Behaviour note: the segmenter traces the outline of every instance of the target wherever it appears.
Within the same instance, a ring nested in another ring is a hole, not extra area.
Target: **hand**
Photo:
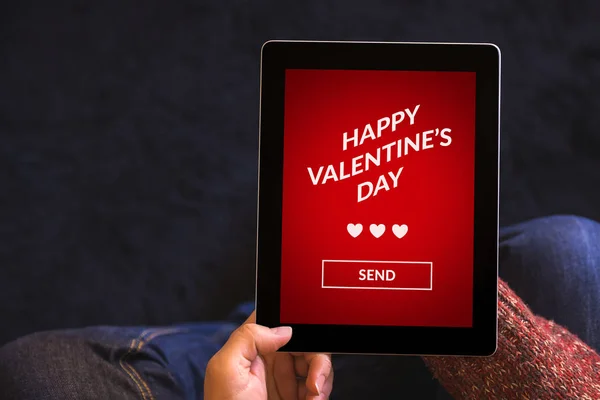
[[[277,353],[276,351],[291,339],[292,330],[288,327],[269,328],[255,324],[255,313],[252,314],[246,322],[233,332],[226,344],[212,357],[207,366],[204,388],[205,400],[327,400],[331,393],[333,381],[333,370],[330,356],[325,354],[291,353]]]

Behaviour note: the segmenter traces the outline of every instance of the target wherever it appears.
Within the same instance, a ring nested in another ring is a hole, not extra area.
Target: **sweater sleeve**
[[[595,400],[600,399],[600,356],[574,335],[561,326],[533,314],[524,303],[503,281],[499,281],[498,326],[498,350],[492,357],[423,357],[433,374],[455,399],[536,399],[543,400],[582,399]]]

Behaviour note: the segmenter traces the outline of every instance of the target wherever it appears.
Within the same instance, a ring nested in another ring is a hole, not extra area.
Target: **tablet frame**
[[[285,69],[407,70],[418,71],[468,71],[476,73],[475,203],[474,209],[473,328],[387,326],[323,325],[293,324],[293,338],[281,351],[368,354],[442,355],[490,356],[497,350],[497,298],[499,222],[499,185],[500,95],[501,55],[497,45],[486,43],[429,43],[297,41],[276,40],[265,42],[261,51],[258,183],[256,273],[256,316],[258,324],[273,327],[280,325],[281,246],[282,207]]]

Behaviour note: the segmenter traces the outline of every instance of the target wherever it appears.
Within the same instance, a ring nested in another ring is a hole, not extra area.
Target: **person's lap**
[[[0,348],[0,386],[6,399],[95,399],[99,398],[122,399],[202,399],[204,369],[209,359],[227,339],[229,335],[252,311],[252,303],[241,305],[225,323],[196,323],[160,328],[128,327],[96,327],[77,330],[39,333],[27,336]],[[530,306],[534,312],[562,324],[598,351],[600,347],[600,260],[600,225],[586,219],[571,217],[549,217],[517,225],[501,230],[500,261],[500,275]],[[359,398],[376,395],[378,399],[395,398],[400,394],[406,399],[445,398],[443,391],[418,357],[362,356],[334,356],[334,365],[336,376],[332,398]]]

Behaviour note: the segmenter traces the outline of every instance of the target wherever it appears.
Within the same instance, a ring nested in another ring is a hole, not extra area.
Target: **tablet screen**
[[[286,69],[285,80],[280,318],[282,324],[311,324],[446,327],[471,327],[473,323],[473,272],[476,73],[466,72]]]

